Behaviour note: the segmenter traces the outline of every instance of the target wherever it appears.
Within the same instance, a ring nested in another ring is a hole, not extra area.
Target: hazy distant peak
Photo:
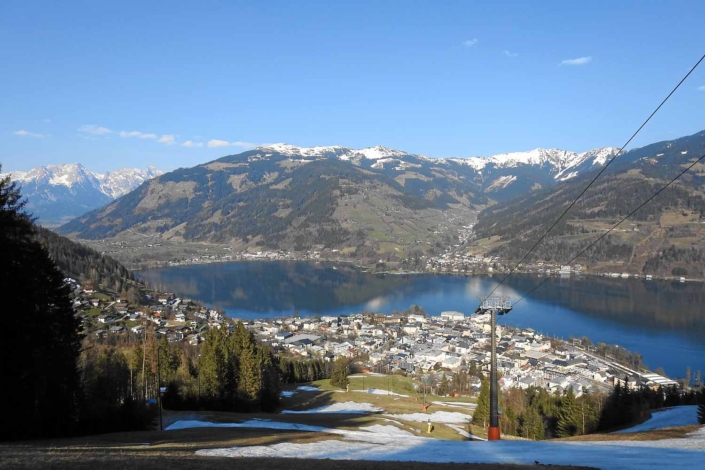
[[[76,195],[81,191],[89,189],[113,199],[121,196],[131,191],[145,181],[164,173],[151,166],[145,169],[131,168],[126,168],[104,173],[94,173],[87,169],[81,163],[69,163],[71,164],[49,165],[37,167],[25,172],[19,171],[8,173],[11,179],[21,184],[23,188],[23,193],[31,199],[46,198],[50,200],[60,199],[52,188],[66,188],[70,194]]]

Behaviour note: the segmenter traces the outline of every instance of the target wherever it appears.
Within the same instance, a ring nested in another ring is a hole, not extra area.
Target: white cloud
[[[157,139],[157,135],[152,133],[145,133],[138,131],[131,131],[129,132],[125,131],[121,131],[119,135],[123,138],[130,138],[134,137],[142,139]]]
[[[30,132],[26,130],[19,130],[14,132],[15,135],[23,137],[27,137],[43,139],[44,138],[49,137],[49,135],[37,133]]]
[[[472,47],[478,43],[478,39],[475,38],[473,39],[466,40],[462,42],[462,45],[469,48],[470,47]]]
[[[257,147],[255,144],[249,142],[237,141],[231,142],[223,140],[214,139],[207,142],[207,146],[210,148],[216,148],[232,146],[233,147],[239,147],[249,149]]]
[[[701,85],[703,86],[700,86],[696,89],[699,91],[705,92],[705,85]]]
[[[171,145],[175,144],[175,136],[173,135],[163,135],[156,141],[167,145]]]
[[[254,148],[258,145],[249,142],[237,141],[233,142],[231,142],[231,146],[240,147],[250,149]]]
[[[191,148],[198,147],[202,147],[203,145],[203,143],[199,142],[194,142],[190,140],[188,140],[181,144],[181,145],[185,147]]]
[[[49,118],[45,119],[42,119],[42,122],[46,123],[50,123],[51,121],[51,119],[47,119]]]
[[[230,145],[230,142],[224,140],[220,140],[215,139],[208,141],[208,143],[207,144],[209,148],[213,148],[226,147]]]
[[[582,57],[574,59],[568,59],[564,60],[559,64],[562,65],[575,65],[575,66],[588,64],[588,63],[592,61],[592,57],[590,56],[585,56],[587,57]]]
[[[78,128],[78,132],[94,135],[105,135],[113,133],[111,130],[105,127],[91,124],[93,125],[84,125]]]
[[[518,53],[514,53],[504,49],[503,54],[506,56],[510,58],[514,58],[519,56],[519,54]]]

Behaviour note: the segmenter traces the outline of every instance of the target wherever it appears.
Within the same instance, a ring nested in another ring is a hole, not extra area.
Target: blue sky
[[[705,2],[422,2],[418,1],[186,2],[50,2],[5,0],[0,5],[0,160],[4,171],[25,170],[40,165],[78,161],[96,171],[151,164],[163,169],[190,166],[265,143],[284,142],[302,146],[341,145],[357,148],[382,145],[435,157],[480,156],[547,146],[580,151],[602,146],[620,146],[705,50]],[[637,139],[635,146],[705,130],[705,64],[701,66]]]

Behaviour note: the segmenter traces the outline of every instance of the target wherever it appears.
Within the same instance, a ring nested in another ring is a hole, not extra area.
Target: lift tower
[[[497,315],[503,315],[508,313],[513,308],[508,296],[485,296],[478,299],[482,302],[475,312],[477,314],[484,314],[489,313],[491,316],[491,363],[490,386],[490,425],[488,431],[488,440],[500,440],[499,416],[498,407],[497,370],[496,345],[496,323]]]

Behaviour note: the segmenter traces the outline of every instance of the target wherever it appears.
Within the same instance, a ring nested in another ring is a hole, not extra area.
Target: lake
[[[164,268],[143,271],[137,274],[154,287],[200,301],[209,306],[222,308],[230,317],[245,319],[268,318],[291,315],[296,311],[300,316],[352,314],[366,310],[387,313],[417,305],[433,316],[450,309],[470,314],[478,304],[477,297],[489,292],[500,278],[489,276],[464,276],[425,274],[403,275],[379,275],[363,272],[349,265],[305,262],[270,262],[222,263]],[[671,377],[683,377],[687,366],[705,372],[705,284],[583,276],[568,278],[553,278],[522,301],[507,315],[501,318],[500,324],[532,328],[544,334],[566,338],[587,336],[595,343],[617,344],[644,357],[644,361],[652,370],[662,366]],[[545,279],[534,275],[517,275],[510,277],[497,292],[516,301]]]

